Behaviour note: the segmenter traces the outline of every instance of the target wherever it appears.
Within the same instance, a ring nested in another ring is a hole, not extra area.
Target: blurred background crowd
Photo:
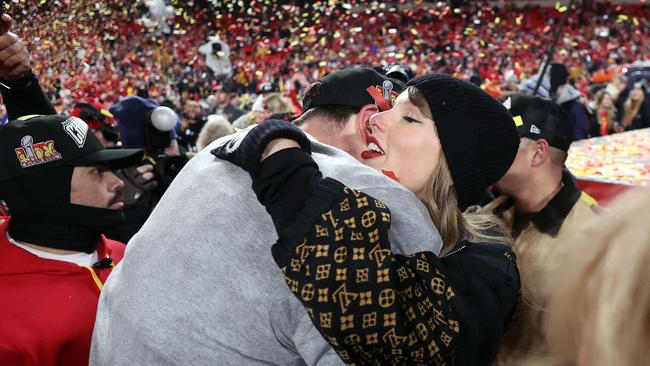
[[[650,199],[647,189],[610,206],[622,192],[650,185],[650,0],[454,0],[438,1],[408,0],[367,1],[359,0],[9,0],[0,2],[0,123],[6,136],[14,132],[22,138],[4,154],[21,173],[24,168],[63,158],[55,149],[51,138],[36,139],[38,144],[49,143],[47,153],[26,153],[33,147],[35,132],[20,131],[39,115],[59,114],[65,131],[82,149],[88,136],[101,152],[108,154],[138,149],[137,162],[116,166],[113,173],[106,164],[66,166],[71,175],[76,168],[93,168],[93,176],[109,176],[115,183],[112,204],[123,218],[117,226],[89,224],[101,237],[126,243],[143,238],[156,244],[145,246],[175,260],[178,252],[161,250],[153,230],[139,231],[151,216],[167,205],[174,214],[159,214],[166,220],[164,225],[148,222],[166,241],[196,255],[187,262],[209,260],[211,268],[191,265],[213,276],[215,268],[229,268],[203,252],[191,246],[199,242],[217,248],[210,233],[231,245],[228,232],[210,222],[210,229],[198,228],[201,214],[209,221],[214,219],[190,198],[221,212],[231,216],[230,200],[221,207],[201,197],[220,197],[212,183],[201,182],[200,177],[222,170],[202,170],[202,164],[215,159],[207,152],[197,154],[216,139],[270,119],[305,123],[305,117],[334,123],[340,107],[355,107],[344,124],[359,133],[372,128],[368,119],[381,109],[392,114],[389,101],[395,81],[407,82],[417,76],[440,72],[471,82],[506,106],[504,125],[510,127],[513,120],[522,138],[515,162],[510,166],[512,191],[493,189],[485,194],[485,200],[499,205],[486,216],[498,216],[511,209],[512,239],[536,244],[516,249],[520,268],[531,271],[523,282],[539,279],[553,293],[558,282],[566,284],[557,307],[567,313],[553,312],[551,332],[557,344],[569,344],[564,351],[569,353],[586,348],[599,365],[636,365],[638,360],[647,360],[647,305],[650,301],[650,291],[645,291],[649,256],[647,226],[642,223],[648,219]],[[50,235],[47,219],[61,225],[61,232],[76,234],[70,227],[87,227],[67,219],[65,209],[44,210],[32,193],[0,192],[0,240],[8,227],[9,215],[14,228],[21,224],[20,209],[48,211],[51,217],[29,216],[22,232]],[[329,93],[347,98],[348,85],[340,80],[332,93],[323,77],[348,68],[374,75],[372,83],[362,83],[361,93],[374,99],[363,106],[337,105],[340,100],[324,102],[318,112],[312,114],[308,103],[302,103]],[[113,259],[99,257],[95,242],[82,274],[88,269],[93,276],[92,293],[86,324],[87,352],[99,293],[103,286],[93,269],[105,270],[104,281],[114,266]],[[590,237],[578,241],[571,236],[557,236],[565,219],[572,218],[568,227],[582,227],[605,207],[614,208],[589,227]],[[164,299],[170,298],[166,287],[213,290],[213,284],[229,284],[220,278],[206,286],[173,285],[174,273],[160,281],[136,268],[137,279],[146,277],[165,286]],[[554,108],[542,117],[526,110],[514,113],[517,98],[529,98]],[[248,250],[240,252],[240,273],[230,272],[235,283],[253,272]],[[35,177],[31,186],[19,175],[4,179],[19,187],[27,186],[47,198],[49,193]],[[386,155],[370,132],[362,136],[363,153]],[[565,329],[580,328],[590,306],[594,309],[588,319],[583,344],[571,344],[582,340]],[[613,362],[599,360],[597,350],[612,351],[613,356],[628,355],[629,361]],[[72,198],[73,176],[62,183],[64,202],[76,205]],[[546,317],[546,307],[527,301],[525,285],[522,305]],[[41,297],[40,292],[4,276],[7,284]],[[566,266],[574,272],[554,271],[564,256],[580,264]],[[258,224],[258,218],[245,216],[252,205],[238,203],[247,223]],[[280,125],[291,130],[297,127],[276,121],[259,125],[258,131]],[[220,147],[244,152],[237,137]],[[234,231],[257,234],[257,229],[236,223]],[[27,302],[18,291],[10,290],[19,309]],[[323,137],[337,137],[324,143],[338,142],[339,136],[325,127]],[[237,293],[223,303],[237,311]],[[162,256],[156,270],[164,271],[171,261]],[[222,189],[232,195],[234,186],[224,179]],[[535,261],[548,265],[550,276],[545,275]],[[241,326],[254,341],[260,333]],[[522,235],[521,221],[531,229],[532,235]],[[40,321],[57,336],[59,327]],[[187,268],[168,266],[182,277]],[[184,246],[174,241],[175,234],[192,245]],[[473,85],[463,82],[466,89],[485,95]],[[25,198],[25,205],[11,204],[9,200]],[[393,171],[380,170],[389,177],[399,181]],[[461,132],[477,130],[479,124],[471,124]],[[486,95],[484,99],[500,109],[504,109]],[[201,296],[182,296],[184,300],[200,300]],[[0,263],[12,266],[15,261],[0,259]],[[452,183],[439,185],[451,193]],[[565,272],[573,276],[569,281],[559,276]],[[4,244],[13,250],[8,233]],[[444,216],[429,209],[431,218]],[[414,120],[406,112],[401,120]],[[0,188],[13,186],[0,180]],[[332,143],[332,149],[349,151]],[[254,345],[272,357],[276,354]],[[273,328],[273,342],[280,339]],[[448,106],[446,99],[434,105]],[[244,305],[252,305],[247,293]],[[410,144],[405,150],[418,153]],[[37,286],[49,283],[38,278]],[[440,182],[432,176],[428,184]],[[22,331],[24,321],[15,322]],[[596,364],[589,360],[576,365]],[[3,339],[17,339],[13,333]],[[74,179],[75,187],[84,179]],[[371,112],[360,112],[369,105]],[[183,311],[183,322],[190,317]],[[37,343],[51,346],[39,338]],[[482,135],[475,140],[490,140]],[[479,160],[490,155],[482,152]],[[537,240],[549,240],[541,246]],[[439,201],[448,202],[446,194]],[[131,257],[139,255],[133,248]],[[136,283],[125,279],[122,284]],[[200,315],[193,320],[205,321]],[[18,163],[11,157],[15,151]],[[456,112],[462,107],[449,107]]]
[[[582,138],[650,125],[650,106],[644,101],[647,85],[640,82],[644,74],[644,60],[650,60],[650,38],[646,30],[650,27],[650,6],[644,3],[576,1],[571,9],[559,2],[549,6],[519,1],[468,1],[436,2],[414,1],[258,1],[176,0],[36,1],[17,0],[4,3],[5,10],[17,23],[13,30],[23,38],[31,53],[33,67],[44,89],[60,112],[70,112],[78,101],[91,97],[109,107],[124,96],[135,95],[156,100],[175,109],[182,118],[178,128],[179,136],[191,136],[180,142],[182,149],[196,150],[196,139],[209,114],[221,112],[231,124],[246,112],[246,118],[234,126],[242,127],[253,121],[261,121],[274,113],[300,113],[300,95],[306,86],[328,73],[349,66],[364,65],[384,69],[399,63],[395,71],[411,76],[439,71],[470,80],[496,97],[521,88],[538,72],[562,16],[569,11],[552,61],[558,64],[551,76],[565,78],[575,89],[563,96],[585,105],[585,129],[577,138]],[[273,96],[275,101],[258,99],[260,95]]]

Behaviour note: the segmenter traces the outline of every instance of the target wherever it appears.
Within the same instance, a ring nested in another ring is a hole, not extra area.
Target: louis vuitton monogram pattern
[[[343,360],[350,365],[443,365],[451,363],[460,330],[459,323],[450,305],[455,295],[446,278],[438,269],[440,261],[433,253],[423,252],[407,256],[392,254],[388,234],[391,218],[388,208],[381,202],[359,191],[340,185],[340,197],[327,211],[323,212],[290,259],[287,266],[282,269],[288,286],[306,308],[313,322]]]

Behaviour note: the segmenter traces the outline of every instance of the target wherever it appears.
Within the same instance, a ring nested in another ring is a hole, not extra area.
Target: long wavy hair
[[[612,130],[614,127],[614,123],[616,122],[617,110],[612,97],[606,90],[601,90],[596,93],[595,102],[596,116],[599,126],[606,124],[608,129]],[[610,99],[610,106],[608,107],[604,106],[603,100],[607,95]],[[602,114],[604,114],[606,118],[604,119]]]
[[[459,241],[464,240],[476,242],[501,243],[510,244],[512,240],[498,218],[491,214],[483,213],[478,205],[469,207],[463,213],[459,208],[453,180],[444,155],[443,153],[426,185],[425,192],[419,197],[426,207],[434,224],[438,230],[443,240],[442,256],[454,251]],[[409,87],[407,91],[410,101],[427,117],[433,120],[432,114],[427,101],[420,91],[414,87]]]
[[[648,342],[650,338],[650,256],[650,212],[647,208],[650,204],[650,189],[644,188],[627,192],[615,201],[610,208],[585,226],[580,234],[566,240],[573,247],[571,256],[562,256],[548,281],[558,285],[549,301],[545,333],[557,365],[586,365],[595,366],[618,365],[626,366],[647,364],[650,357]]]

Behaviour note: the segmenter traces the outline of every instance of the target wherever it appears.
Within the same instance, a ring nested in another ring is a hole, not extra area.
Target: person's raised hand
[[[13,22],[11,17],[7,14],[3,13],[0,17],[0,35],[7,33],[11,28],[12,22]]]
[[[24,75],[31,67],[30,60],[30,55],[20,37],[14,33],[10,32],[12,21],[11,17],[6,14],[0,15],[0,78],[9,79],[18,79]]]

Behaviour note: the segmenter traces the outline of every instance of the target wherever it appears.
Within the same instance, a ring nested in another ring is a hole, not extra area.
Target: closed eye
[[[404,116],[403,119],[410,123],[422,123],[422,122],[414,118],[408,116]]]

